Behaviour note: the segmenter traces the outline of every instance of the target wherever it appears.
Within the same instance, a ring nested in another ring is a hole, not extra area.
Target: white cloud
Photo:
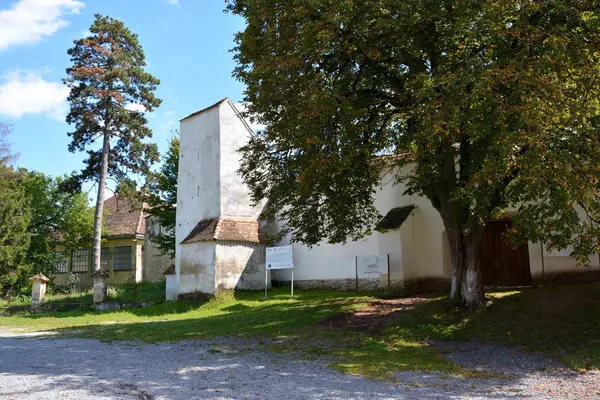
[[[45,36],[49,36],[68,25],[68,22],[62,17],[67,14],[78,14],[81,8],[85,6],[83,2],[76,0],[20,0],[12,4],[12,8],[4,9],[0,9],[0,50],[4,50],[13,45],[35,43],[41,40]]]
[[[252,130],[255,132],[265,129],[266,125],[256,122],[256,119],[253,123],[250,119],[251,118],[246,118],[246,121]],[[246,112],[247,106],[243,103],[236,103],[235,105],[238,110],[242,113]]]
[[[171,5],[179,5],[179,0],[166,0],[167,3]]]
[[[0,114],[6,115],[16,118],[20,118],[24,115],[28,114],[39,115],[45,115],[55,119],[64,120],[67,110],[66,99],[69,93],[69,88],[64,85],[60,82],[50,82],[43,79],[41,75],[33,72],[24,72],[16,70],[2,75],[3,81],[0,85]]]
[[[130,111],[134,111],[141,112],[141,113],[146,112],[146,108],[143,105],[135,103],[130,103],[126,105],[125,108],[126,109]]]

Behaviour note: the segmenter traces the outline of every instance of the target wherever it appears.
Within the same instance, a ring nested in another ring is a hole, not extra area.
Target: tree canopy
[[[28,231],[31,214],[27,204],[26,194],[22,184],[24,174],[0,162],[0,294],[4,294],[18,278],[20,271],[25,267],[25,259],[30,241],[30,235]]]
[[[175,249],[176,245],[175,238],[177,191],[178,165],[179,159],[179,145],[180,143],[178,135],[171,138],[167,152],[164,156],[162,166],[159,172],[150,174],[148,186],[148,194],[146,198],[149,213],[158,218],[161,228],[161,233],[152,238],[159,249],[161,255],[168,255],[173,259],[175,256]]]
[[[445,226],[452,256],[453,271],[451,296],[474,308],[484,301],[477,249],[487,220],[504,215],[510,206],[518,210],[513,231],[513,241],[534,240],[561,248],[573,242],[582,261],[591,251],[598,251],[599,183],[600,15],[597,1],[589,0],[453,0],[371,0],[319,1],[229,0],[228,10],[245,18],[248,27],[237,35],[235,76],[248,86],[245,95],[249,114],[257,117],[267,128],[257,133],[243,149],[242,173],[255,201],[268,199],[266,215],[282,217],[294,240],[314,245],[324,239],[334,243],[368,236],[380,216],[373,204],[374,193],[385,173],[407,186],[407,193],[427,197],[439,212]]]

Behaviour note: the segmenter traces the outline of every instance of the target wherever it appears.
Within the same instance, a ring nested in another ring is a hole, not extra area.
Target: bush
[[[79,292],[80,288],[80,278],[78,274],[68,273],[65,279],[65,286],[68,294],[71,295],[75,294],[75,293]]]

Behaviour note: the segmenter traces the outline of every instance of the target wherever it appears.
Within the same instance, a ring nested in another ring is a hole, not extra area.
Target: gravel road
[[[398,383],[372,381],[335,372],[325,367],[325,361],[307,361],[285,354],[265,352],[248,342],[236,340],[185,341],[176,343],[144,344],[128,342],[103,343],[96,340],[60,338],[40,334],[28,335],[0,330],[0,399],[30,400],[37,399],[282,399],[500,399],[508,398],[551,399],[600,399],[600,374],[593,372],[578,374],[570,372],[540,356],[523,353],[511,348],[469,343],[444,345],[443,352],[454,362],[496,374],[494,379],[467,379],[439,373],[402,372],[397,374]]]

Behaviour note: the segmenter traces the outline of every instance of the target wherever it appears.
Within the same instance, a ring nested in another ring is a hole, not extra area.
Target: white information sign
[[[378,255],[358,256],[356,260],[357,274],[359,276],[365,277],[366,276],[374,276],[383,274],[388,272],[388,257],[387,253],[382,255]]]
[[[266,257],[265,280],[265,295],[264,299],[267,300],[268,296],[267,290],[268,286],[268,271],[278,269],[291,269],[291,299],[293,299],[294,281],[293,258],[292,244],[287,246],[272,247],[266,248]]]
[[[273,247],[266,248],[266,264],[267,270],[280,269],[289,269],[293,268],[293,257],[292,246],[291,245],[287,246]]]

